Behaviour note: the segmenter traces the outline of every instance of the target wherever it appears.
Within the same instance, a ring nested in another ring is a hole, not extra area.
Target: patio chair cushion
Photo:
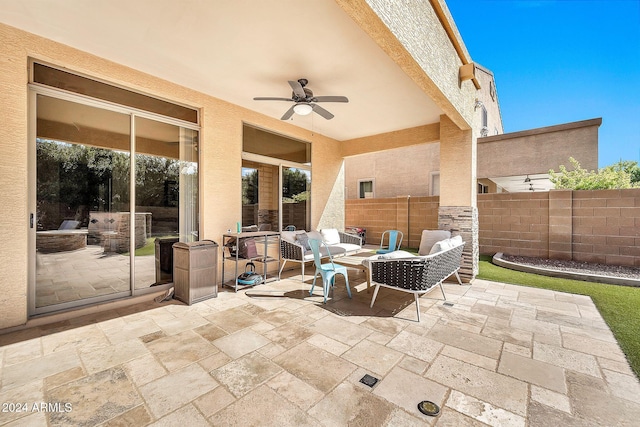
[[[293,231],[282,231],[281,234],[281,239],[290,243],[296,243],[296,233]]]
[[[311,230],[306,233],[309,239],[313,239],[322,240],[322,236],[321,233],[315,230]]]
[[[431,250],[435,243],[442,240],[447,239],[451,237],[450,231],[444,230],[423,230],[422,234],[418,253],[422,256],[430,254]]]
[[[430,255],[443,251],[450,249],[462,243],[462,237],[458,235],[451,238],[442,240],[435,243],[430,251]]]
[[[363,259],[362,264],[364,266],[369,269],[371,260],[386,259],[394,259],[411,258],[415,258],[416,256],[409,252],[401,250],[391,252],[384,254],[379,254],[373,255],[367,258]]]
[[[330,229],[324,229],[320,230],[320,231],[322,235],[322,240],[328,245],[340,244],[340,237],[339,233],[337,229],[332,228]]]
[[[296,241],[305,248],[305,252],[307,250],[311,250],[311,248],[309,244],[309,237],[306,232],[303,231],[303,232],[296,235]]]

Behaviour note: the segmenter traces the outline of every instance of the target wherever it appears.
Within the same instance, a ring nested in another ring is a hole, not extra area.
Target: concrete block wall
[[[353,199],[345,200],[346,225],[367,228],[367,244],[379,244],[382,234],[385,230],[396,229],[402,231],[404,235],[403,247],[411,247],[415,248],[419,247],[422,229],[438,229],[438,215],[439,197],[412,197],[400,196],[395,198],[371,199]]]
[[[573,260],[592,262],[640,267],[640,189],[617,190],[573,191]]]
[[[548,257],[549,235],[549,201],[548,197],[549,193],[542,192],[540,193],[507,193],[485,194],[478,195],[479,234],[480,253],[487,254],[502,252],[512,255],[539,257]]]
[[[507,193],[478,195],[480,253],[489,254],[500,252],[511,255],[540,257],[640,267],[640,189],[602,190],[577,191],[555,190],[548,193]]]

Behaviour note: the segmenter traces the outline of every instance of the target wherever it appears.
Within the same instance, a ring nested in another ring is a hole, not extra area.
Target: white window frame
[[[375,198],[375,178],[367,178],[363,179],[358,179],[357,184],[357,191],[358,199],[373,198]],[[361,183],[365,183],[367,182],[371,182],[372,189],[371,196],[372,197],[366,197],[366,195],[362,195],[361,192]]]
[[[441,172],[437,171],[435,172],[431,172],[430,177],[430,195],[433,196],[439,196],[440,194],[440,173]],[[434,184],[434,179],[437,177],[438,186],[437,191],[435,191]]]

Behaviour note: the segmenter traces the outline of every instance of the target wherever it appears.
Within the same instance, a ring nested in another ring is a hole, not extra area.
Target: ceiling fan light
[[[307,115],[311,113],[313,109],[314,108],[310,105],[305,103],[297,103],[293,108],[295,113],[299,115]]]

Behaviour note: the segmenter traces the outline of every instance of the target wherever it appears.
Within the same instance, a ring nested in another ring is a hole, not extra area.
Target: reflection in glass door
[[[135,288],[140,289],[172,282],[173,278],[173,252],[172,245],[178,241],[187,242],[198,240],[198,194],[197,131],[136,116],[135,123],[136,178],[135,197],[136,202],[135,233]]]
[[[173,281],[172,244],[178,241],[186,242],[198,240],[198,130],[181,127],[182,122],[147,118],[144,114],[104,105],[99,102],[87,102],[73,97],[59,98],[42,94],[34,94],[35,115],[34,188],[31,201],[33,216],[33,262],[30,290],[30,314],[38,314],[130,296],[154,285],[163,285]]]
[[[35,309],[56,305],[61,308],[73,305],[81,300],[100,300],[106,297],[130,292],[130,258],[122,254],[128,251],[128,229],[130,158],[129,146],[130,116],[42,95],[37,95],[36,156],[36,201],[34,222],[36,249]]]
[[[282,185],[282,227],[294,226],[296,230],[310,230],[310,196],[311,182],[309,170],[283,166],[281,179]]]

